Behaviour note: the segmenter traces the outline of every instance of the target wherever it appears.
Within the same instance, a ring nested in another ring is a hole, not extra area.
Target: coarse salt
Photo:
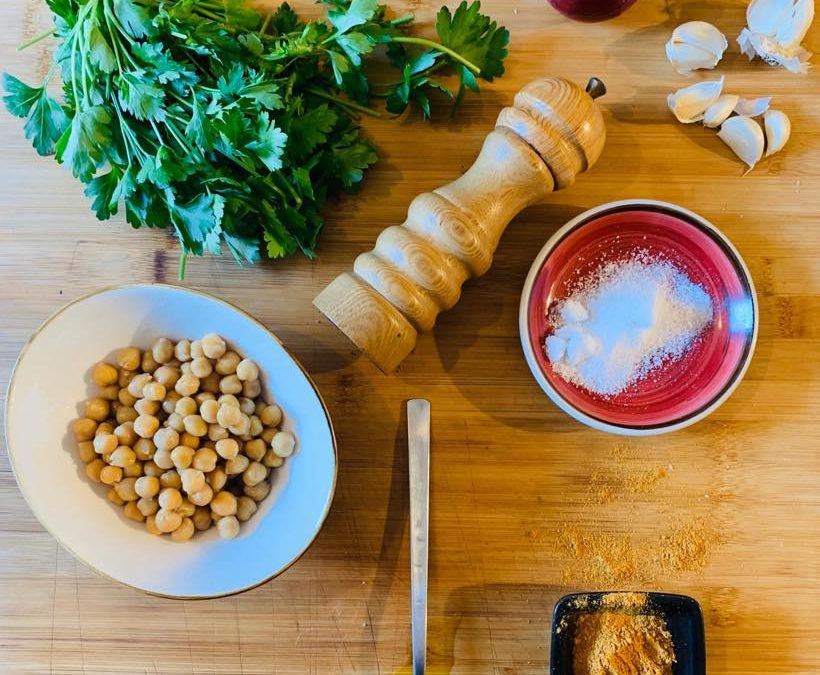
[[[639,254],[628,260],[608,263],[600,268],[568,298],[559,303],[549,314],[555,330],[546,339],[544,348],[555,372],[563,379],[603,396],[615,396],[668,361],[682,358],[713,317],[712,301],[707,292],[669,262],[656,260],[645,254]]]

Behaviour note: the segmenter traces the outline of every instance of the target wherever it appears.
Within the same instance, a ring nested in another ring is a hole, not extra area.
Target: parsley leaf
[[[346,9],[328,10],[327,15],[329,20],[334,26],[338,34],[342,34],[354,27],[364,24],[372,19],[378,7],[378,0],[353,0]],[[344,7],[341,3],[337,7]]]
[[[283,167],[282,158],[288,137],[281,129],[277,128],[275,122],[271,121],[268,113],[264,112],[259,115],[256,127],[256,138],[245,146],[254,153],[265,165],[271,171],[277,171]]]

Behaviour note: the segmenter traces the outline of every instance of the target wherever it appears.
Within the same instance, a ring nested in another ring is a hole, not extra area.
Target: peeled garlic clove
[[[678,120],[683,123],[690,123],[702,120],[706,109],[719,98],[726,77],[722,77],[718,80],[700,82],[683,88],[668,96],[667,101],[669,108]]]
[[[759,124],[749,117],[738,116],[727,119],[723,124],[717,135],[732,149],[734,153],[748,165],[750,171],[762,157],[765,144],[764,134]]]
[[[666,46],[667,57],[678,72],[684,74],[700,68],[710,69],[715,67],[719,62],[728,46],[726,38],[717,28],[707,22],[699,21],[693,21],[682,24],[674,30],[670,39]]]
[[[785,20],[781,22],[775,35],[775,39],[783,49],[787,51],[798,47],[804,38],[810,27],[814,18],[814,0],[798,0],[792,7]]]
[[[754,117],[758,116],[764,113],[768,110],[772,97],[760,97],[762,98],[750,99],[739,98],[734,108],[734,112],[741,116]]]
[[[791,126],[790,119],[782,112],[778,110],[769,110],[763,115],[766,141],[766,149],[765,156],[770,156],[781,150],[789,139],[791,131]]]
[[[739,96],[735,95],[726,94],[720,96],[716,101],[707,108],[704,114],[703,121],[705,127],[714,128],[719,126],[730,116],[739,100]]]
[[[779,28],[792,10],[793,0],[752,0],[747,8],[747,25],[751,31],[768,36],[775,36]]]

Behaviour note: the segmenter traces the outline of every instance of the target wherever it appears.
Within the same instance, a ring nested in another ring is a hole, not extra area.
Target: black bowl
[[[684,595],[646,592],[648,600],[647,606],[652,612],[665,620],[673,641],[676,661],[672,668],[673,675],[706,675],[705,639],[702,612],[696,600]],[[594,610],[606,592],[567,594],[557,602],[553,611],[551,654],[551,675],[573,675],[573,649],[577,616]],[[577,607],[574,601],[582,596],[586,599],[587,609]]]

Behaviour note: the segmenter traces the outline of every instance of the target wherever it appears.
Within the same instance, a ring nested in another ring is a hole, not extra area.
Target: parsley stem
[[[22,51],[30,47],[51,36],[55,35],[55,28],[50,28],[49,30],[42,33],[32,38],[17,46],[16,51]]]
[[[318,97],[335,103],[343,107],[374,117],[379,118],[384,117],[381,113],[373,109],[358,104],[352,101],[331,95],[316,88],[310,87],[306,91]]]
[[[272,19],[272,13],[268,13],[265,18],[258,32],[259,36],[263,36],[266,30]]]
[[[187,253],[183,248],[180,254],[178,269],[178,280],[183,281],[185,277],[187,261]]]
[[[389,22],[391,26],[397,27],[412,22],[415,18],[413,14],[408,13],[404,15],[397,17]]]
[[[427,39],[407,36],[396,36],[391,38],[392,42],[409,44],[413,44],[430,48],[446,54],[466,67],[476,75],[480,75],[481,69],[477,66],[453,50],[443,45]]]

